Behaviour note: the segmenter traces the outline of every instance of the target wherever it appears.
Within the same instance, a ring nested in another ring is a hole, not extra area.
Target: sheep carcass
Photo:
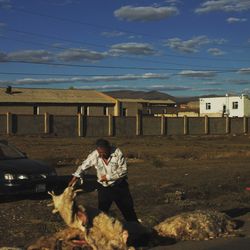
[[[226,215],[216,211],[206,210],[195,210],[197,211],[183,213],[167,219],[153,228],[158,232],[159,235],[167,237],[174,238],[180,240],[206,240],[219,237],[223,237],[231,235],[235,235],[234,230],[236,227],[236,223],[227,216]]]

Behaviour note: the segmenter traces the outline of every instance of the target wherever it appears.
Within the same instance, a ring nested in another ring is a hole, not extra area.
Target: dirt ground
[[[250,210],[250,191],[245,191],[245,187],[250,185],[250,136],[209,136],[155,137],[110,138],[110,142],[121,148],[127,158],[129,167],[129,182],[132,195],[134,199],[136,212],[144,225],[151,227],[166,218],[177,214],[181,212],[207,208],[223,211],[235,218],[246,215]],[[49,196],[21,196],[10,198],[1,198],[0,207],[0,246],[24,246],[33,240],[41,236],[53,233],[65,226],[60,217],[51,213],[51,207],[46,207],[50,200]],[[95,138],[64,138],[30,137],[6,137],[10,143],[15,145],[22,151],[27,153],[30,158],[43,160],[55,166],[59,175],[70,175],[94,147]],[[97,206],[96,191],[82,193],[78,199],[83,205]],[[118,210],[113,205],[111,213],[121,219]],[[242,234],[247,233],[243,229]],[[91,169],[90,174],[94,173]]]

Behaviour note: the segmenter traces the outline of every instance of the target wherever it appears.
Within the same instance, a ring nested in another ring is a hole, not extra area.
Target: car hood
[[[18,174],[20,173],[25,174],[48,173],[54,170],[51,166],[47,165],[47,164],[40,161],[33,160],[27,159],[14,159],[12,160],[0,160],[0,172],[7,172],[15,174],[17,173]]]

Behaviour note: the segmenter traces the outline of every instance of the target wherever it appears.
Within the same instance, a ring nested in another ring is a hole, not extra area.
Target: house
[[[116,105],[117,101],[113,98],[100,92],[92,90],[66,89],[44,89],[14,88],[8,87],[7,89],[4,88],[0,88],[0,114],[5,114],[8,112],[15,114],[30,114],[37,115],[47,113],[55,115],[71,115],[82,114],[90,116],[98,116],[115,115],[116,111]]]
[[[174,101],[170,100],[148,100],[140,98],[140,99],[119,98],[117,98],[117,109],[120,116],[135,116],[139,113],[145,115],[155,115],[164,114],[166,113],[168,108],[172,107],[176,104]]]
[[[212,117],[221,117],[225,116],[234,117],[239,117],[250,116],[250,100],[248,96],[247,95],[233,96],[225,95],[227,96],[219,97],[200,98],[200,116],[204,116],[206,115]]]
[[[191,101],[184,104],[180,104],[180,108],[182,109],[186,109],[199,110],[199,102],[198,100],[196,101]]]

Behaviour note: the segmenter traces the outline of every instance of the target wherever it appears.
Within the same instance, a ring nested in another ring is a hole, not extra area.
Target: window
[[[127,116],[127,110],[128,109],[124,108],[122,110],[122,116]]]
[[[33,109],[33,114],[35,115],[39,115],[39,107],[38,106],[34,106]]]
[[[211,108],[211,103],[206,103],[206,110],[210,110]]]
[[[223,113],[226,113],[226,105],[223,105]]]
[[[104,106],[106,107],[103,107],[103,115],[106,116],[108,115],[108,107]]]
[[[238,102],[233,102],[232,105],[232,109],[238,109]]]
[[[81,105],[78,105],[77,108],[77,113],[80,114],[82,113],[82,109]]]

